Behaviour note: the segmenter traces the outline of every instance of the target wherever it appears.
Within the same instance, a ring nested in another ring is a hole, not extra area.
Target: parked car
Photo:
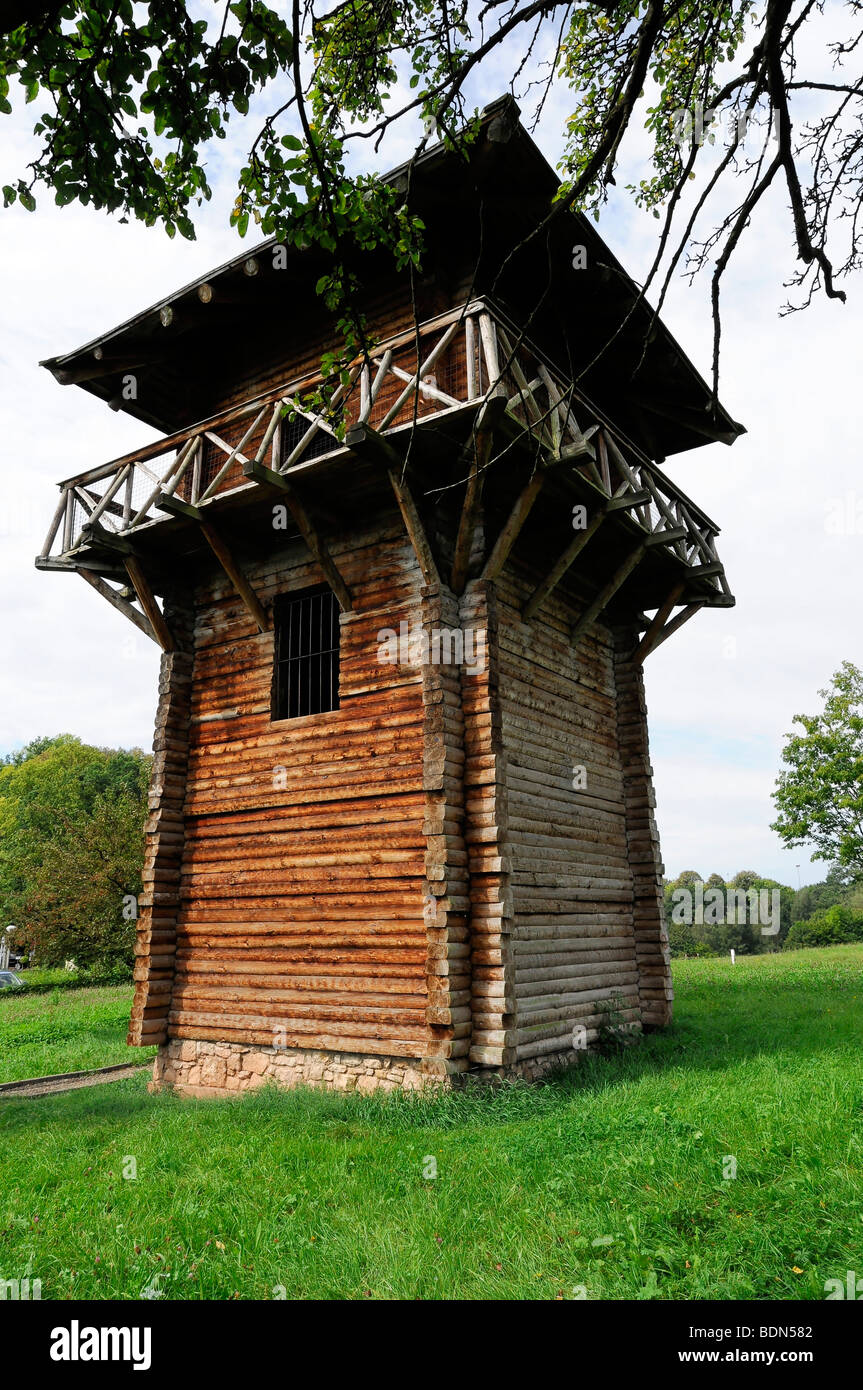
[[[23,987],[24,981],[11,971],[0,971],[0,990]]]

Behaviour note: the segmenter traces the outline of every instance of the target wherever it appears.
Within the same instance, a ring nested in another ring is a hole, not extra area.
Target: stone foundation
[[[150,1091],[170,1089],[184,1095],[205,1098],[221,1098],[257,1088],[269,1082],[288,1089],[301,1085],[350,1092],[438,1089],[462,1084],[469,1079],[492,1084],[515,1080],[535,1081],[552,1072],[576,1065],[581,1053],[568,1049],[504,1067],[482,1067],[465,1073],[433,1075],[422,1070],[420,1059],[389,1058],[358,1054],[286,1049],[204,1041],[172,1040],[161,1046],[155,1059]]]
[[[151,1090],[172,1089],[182,1094],[210,1098],[219,1098],[253,1089],[270,1081],[285,1088],[307,1085],[336,1090],[369,1093],[373,1091],[415,1090],[440,1084],[448,1079],[421,1073],[419,1059],[379,1057],[349,1053],[336,1053],[175,1039],[161,1046],[154,1062]]]

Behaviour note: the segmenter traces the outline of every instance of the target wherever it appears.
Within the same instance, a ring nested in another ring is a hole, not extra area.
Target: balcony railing
[[[243,404],[61,483],[61,496],[37,565],[71,568],[77,552],[87,548],[101,531],[125,538],[165,522],[173,499],[205,513],[215,499],[257,487],[262,468],[289,478],[314,467],[319,459],[346,449],[343,437],[348,427],[362,422],[381,434],[390,434],[466,408],[476,410],[491,397],[503,395],[508,421],[535,444],[545,464],[571,466],[601,497],[627,511],[644,534],[699,574],[716,594],[716,603],[733,602],[715,547],[717,528],[656,466],[613,429],[491,302],[476,300],[379,344],[368,362],[358,360],[329,398],[326,418],[303,404],[322,383],[319,375],[296,378]]]

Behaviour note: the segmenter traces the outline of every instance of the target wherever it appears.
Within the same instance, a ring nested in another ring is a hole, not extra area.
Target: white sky
[[[842,660],[863,661],[859,609],[863,578],[863,484],[861,480],[861,284],[849,283],[849,304],[819,302],[805,313],[779,320],[783,281],[793,269],[789,222],[781,194],[756,219],[725,282],[722,399],[749,432],[731,448],[716,444],[669,459],[663,467],[723,528],[718,547],[739,606],[730,611],[704,611],[649,658],[645,666],[661,836],[668,875],[686,868],[729,876],[747,866],[795,885],[823,877],[826,866],[810,864],[806,851],[786,851],[769,827],[781,743],[795,713],[817,709],[818,693]],[[70,731],[93,743],[150,747],[159,655],[155,647],[74,575],[38,573],[33,566],[57,500],[56,481],[145,443],[153,431],[108,409],[77,387],[59,387],[37,361],[79,345],[236,253],[241,244],[226,223],[249,125],[213,150],[214,201],[203,211],[195,244],[72,205],[58,210],[43,192],[36,214],[0,210],[0,409],[5,456],[0,474],[0,754],[42,734]],[[711,359],[707,280],[691,289],[679,282],[664,311],[665,322],[705,375]],[[652,259],[658,222],[638,214],[618,194],[599,230],[637,280]],[[24,163],[39,99],[20,116],[0,118],[0,182],[12,182]],[[552,162],[558,156],[561,121],[571,107],[563,96],[551,103],[536,139]],[[410,153],[413,134],[390,142],[379,163],[389,167]],[[844,535],[827,530],[826,517],[839,498],[850,509]],[[491,75],[480,96],[489,101],[506,87]],[[646,146],[635,138],[632,168]]]

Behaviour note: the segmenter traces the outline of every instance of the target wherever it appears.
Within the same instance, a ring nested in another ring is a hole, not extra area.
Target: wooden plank
[[[645,544],[649,547],[661,544],[672,543],[686,536],[686,530],[682,527],[678,527],[673,529],[667,528],[654,530],[645,539]]]

